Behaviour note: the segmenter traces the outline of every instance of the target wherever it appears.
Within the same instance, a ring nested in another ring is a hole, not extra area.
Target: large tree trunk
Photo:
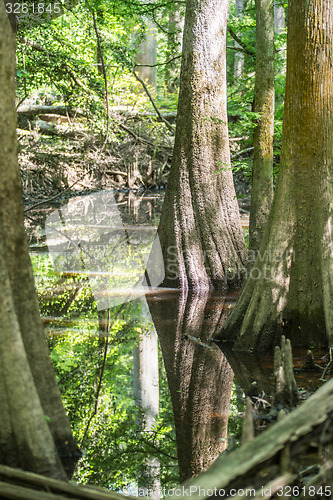
[[[289,13],[286,99],[281,164],[276,193],[258,258],[237,304],[221,337],[236,340],[236,349],[271,349],[272,345],[279,343],[282,333],[290,338],[294,347],[315,344],[327,345],[333,343],[333,261],[332,216],[333,192],[332,185],[333,137],[333,49],[332,45],[333,29],[333,0],[311,0],[305,3],[301,0],[290,0]]]
[[[230,165],[226,104],[226,72],[225,43],[228,8],[228,0],[187,0],[183,46],[181,77],[177,124],[174,152],[167,190],[158,232],[162,249],[166,274],[164,282],[164,286],[200,289],[201,288],[224,288],[228,286],[239,285],[242,280],[243,268],[246,257],[246,252]]]
[[[225,357],[215,345],[209,344],[209,340],[221,327],[230,311],[221,299],[209,302],[207,295],[189,293],[182,291],[178,293],[173,292],[162,300],[151,295],[147,299],[160,342],[168,380],[174,413],[176,433],[180,481],[193,477],[205,470],[226,448],[229,406],[233,377],[233,373]]]
[[[254,257],[259,249],[266,223],[273,199],[273,148],[274,126],[274,101],[275,97],[274,86],[274,61],[275,57],[274,34],[274,13],[273,0],[256,0],[256,65],[255,88],[255,112],[260,113],[254,133],[254,160],[252,174],[251,206],[249,232],[249,264],[254,263]]]
[[[0,194],[1,271],[3,278],[0,282],[0,292],[3,302],[1,309],[1,368],[4,374],[2,382],[4,406],[5,410],[2,414],[0,427],[13,429],[7,458],[1,453],[2,462],[18,462],[34,471],[58,476],[64,473],[57,466],[55,451],[50,446],[55,444],[61,457],[65,460],[78,453],[61,399],[50,358],[42,324],[40,319],[27,242],[24,230],[22,196],[17,158],[15,96],[15,40],[3,4],[0,4],[0,27],[0,134],[2,147],[0,149]],[[16,432],[21,433],[21,426],[15,424],[25,419],[32,425],[27,434],[32,440],[35,435],[36,441],[23,452],[22,447],[26,437],[19,437]],[[45,454],[45,464],[41,464],[41,456],[35,457],[34,453],[43,453],[47,447],[50,459],[49,465]],[[46,423],[44,414],[50,418],[49,429]],[[12,335],[13,344],[9,350],[11,344],[7,336]],[[33,435],[33,424],[36,428]],[[30,412],[31,404],[34,409]],[[12,360],[8,366],[8,359]]]

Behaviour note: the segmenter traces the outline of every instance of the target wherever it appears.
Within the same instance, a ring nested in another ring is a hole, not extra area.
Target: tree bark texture
[[[163,285],[171,287],[200,289],[217,288],[224,289],[230,286],[237,286],[242,282],[246,251],[242,231],[230,164],[226,103],[226,69],[225,44],[228,9],[227,0],[187,0],[183,46],[181,77],[175,145],[168,185],[158,232],[163,253],[166,276]]]
[[[289,13],[286,96],[281,163],[276,192],[258,258],[237,304],[221,337],[236,340],[234,348],[246,350],[252,349],[269,350],[279,342],[282,334],[290,337],[293,347],[333,344],[333,261],[332,216],[333,193],[332,182],[333,147],[333,55],[333,0],[290,0]]]
[[[23,205],[17,155],[15,99],[15,40],[3,3],[0,7],[0,134],[1,139],[0,158],[0,196],[1,270],[2,278],[0,282],[1,312],[1,357],[3,409],[1,425],[8,429],[7,438],[0,442],[8,454],[8,460],[21,463],[22,467],[44,473],[48,469],[50,475],[64,475],[63,471],[56,459],[55,445],[60,456],[65,460],[78,453],[58,389],[40,317],[23,222]],[[1,451],[1,461],[7,463],[6,453]],[[48,427],[44,414],[51,419]],[[42,465],[42,455],[45,451],[45,463]],[[10,450],[6,449],[10,442]]]
[[[209,296],[190,292],[172,293],[166,299],[160,300],[159,296],[146,297],[161,345],[174,412],[179,469],[181,482],[202,472],[213,462],[226,447],[229,406],[233,377],[233,373],[225,357],[214,344],[210,344],[209,340],[221,326],[229,313],[228,304],[220,300],[207,301]]]
[[[273,0],[256,0],[256,65],[255,88],[255,112],[260,114],[254,132],[254,158],[252,174],[251,206],[249,232],[249,268],[254,261],[254,256],[259,249],[266,223],[273,199],[273,148],[274,126],[274,102],[275,98],[274,85],[275,74],[274,69],[275,50],[274,41],[274,7]]]
[[[3,498],[15,500],[62,500],[66,499],[85,500],[124,500],[124,495],[119,493],[90,485],[80,485],[66,482],[13,468],[0,465],[0,490]],[[126,496],[126,500],[133,500],[138,497]]]

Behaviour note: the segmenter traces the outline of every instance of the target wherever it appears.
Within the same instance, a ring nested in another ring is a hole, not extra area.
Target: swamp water
[[[76,438],[83,452],[73,479],[79,482],[97,484],[106,488],[139,495],[162,496],[179,483],[178,464],[182,481],[206,468],[232,442],[238,443],[241,430],[241,419],[245,404],[243,392],[250,393],[256,380],[257,406],[265,405],[265,395],[273,389],[272,359],[252,359],[247,355],[224,354],[211,340],[221,329],[236,301],[237,293],[228,295],[184,293],[176,290],[149,288],[143,278],[148,257],[153,246],[155,259],[148,277],[149,283],[156,287],[163,279],[163,269],[156,231],[164,195],[155,192],[140,194],[103,191],[72,199],[61,207],[29,212],[29,231],[31,255],[41,310],[52,357],[63,398]],[[318,383],[320,375],[305,376],[300,371],[300,384],[311,391]],[[296,365],[301,366],[306,353],[298,351],[293,358]],[[242,222],[247,227],[248,218],[244,215]],[[233,382],[234,371],[240,385]],[[38,224],[31,223],[37,216]]]

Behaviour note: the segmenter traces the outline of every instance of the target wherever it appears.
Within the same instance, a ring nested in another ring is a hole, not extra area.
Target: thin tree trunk
[[[234,78],[236,84],[241,77],[242,77],[244,66],[244,53],[245,52],[241,51],[239,52],[235,52],[234,59]],[[244,1],[242,0],[235,0],[235,14],[236,18],[238,18],[242,19],[243,15],[244,5]],[[234,41],[234,44],[235,48],[240,47],[237,41]]]
[[[254,133],[254,158],[252,176],[251,206],[249,232],[249,268],[254,262],[256,253],[258,252],[273,198],[273,148],[274,126],[274,101],[275,97],[274,88],[274,60],[275,56],[274,37],[274,11],[273,0],[256,0],[256,66],[255,89],[255,112],[260,114]]]

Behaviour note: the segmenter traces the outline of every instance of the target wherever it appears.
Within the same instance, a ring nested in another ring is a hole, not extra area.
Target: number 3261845
[[[34,14],[41,14],[45,13],[50,14],[61,14],[61,6],[60,2],[48,3],[44,3],[40,2],[38,3],[6,3],[6,12],[9,14],[26,14],[30,13]]]

